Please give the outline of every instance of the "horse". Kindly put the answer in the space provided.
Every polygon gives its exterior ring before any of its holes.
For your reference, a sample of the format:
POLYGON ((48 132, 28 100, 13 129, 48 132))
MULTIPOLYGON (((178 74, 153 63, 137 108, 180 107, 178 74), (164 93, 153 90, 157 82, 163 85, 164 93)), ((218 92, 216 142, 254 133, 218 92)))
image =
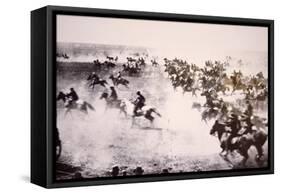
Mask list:
POLYGON ((134 75, 138 75, 140 72, 140 68, 134 67, 130 67, 129 65, 123 64, 123 68, 122 72, 126 73, 130 76, 134 75))
POLYGON ((127 117, 126 104, 123 100, 117 99, 118 100, 113 100, 109 99, 108 94, 107 92, 103 92, 101 96, 100 95, 100 99, 104 99, 106 101, 106 105, 107 107, 105 108, 116 108, 120 110, 120 113, 124 113, 125 117, 126 115, 127 117))
POLYGON ((65 53, 58 53, 57 52, 56 57, 60 58, 69 59, 70 57, 65 53))
POLYGON ((109 79, 111 79, 113 83, 114 86, 118 86, 119 84, 123 85, 127 88, 130 88, 128 87, 129 81, 121 77, 121 78, 114 77, 113 75, 110 75, 109 79))
POLYGON ((113 61, 114 59, 114 57, 106 56, 106 57, 109 61, 113 61))
POLYGON ((92 88, 94 90, 95 85, 101 85, 102 87, 106 87, 107 83, 108 84, 106 80, 102 79, 95 79, 92 81, 91 82, 89 85, 89 88, 92 88))
POLYGON ((152 113, 154 113, 159 117, 161 117, 161 115, 157 110, 156 108, 148 106, 144 106, 142 109, 142 110, 136 112, 133 116, 134 117, 138 117, 143 116, 147 119, 148 119, 152 124, 155 118, 152 115, 152 113))
POLYGON ((205 96, 206 98, 206 103, 202 106, 206 108, 205 109, 202 113, 202 121, 203 119, 206 123, 208 118, 209 121, 210 120, 217 117, 219 115, 221 107, 223 102, 217 99, 216 100, 217 93, 212 94, 214 93, 208 91, 204 91, 206 92, 201 93, 201 96, 205 96))
POLYGON ((139 65, 137 66, 143 67, 147 66, 146 65, 145 61, 142 56, 141 58, 137 58, 139 59, 135 62, 139 65))
POLYGON ((113 68, 117 65, 116 64, 110 61, 105 61, 102 65, 106 67, 108 69, 113 68))
POLYGON ((230 78, 232 81, 232 90, 231 94, 233 94, 235 91, 240 90, 245 91, 247 90, 247 86, 246 84, 242 82, 242 78, 238 76, 233 75, 235 76, 230 76, 230 78))
POLYGON ((264 155, 262 146, 263 146, 267 139, 267 134, 262 130, 254 130, 253 132, 244 134, 239 134, 238 137, 233 138, 234 142, 228 140, 231 134, 230 133, 226 128, 226 125, 221 123, 217 120, 210 131, 210 135, 214 135, 216 133, 221 145, 219 146, 223 149, 220 153, 221 157, 223 152, 226 152, 224 159, 229 162, 230 162, 227 156, 230 151, 231 153, 235 150, 239 151, 238 152, 243 158, 239 164, 243 166, 245 166, 247 161, 249 157, 248 151, 251 146, 255 147, 257 151, 256 160, 257 164, 261 159, 263 155, 264 155))
POLYGON ((135 104, 131 101, 124 99, 124 103, 126 104, 127 111, 128 112, 126 113, 132 117, 132 127, 134 126, 136 122, 135 119, 138 117, 142 117, 149 121, 151 125, 152 125, 155 119, 155 117, 151 114, 155 114, 159 117, 163 117, 162 116, 155 107, 150 106, 146 105, 141 108, 140 110, 134 112, 135 104))
POLYGON ((136 62, 137 60, 131 57, 127 57, 127 61, 131 63, 132 62, 136 62))
POLYGON ((93 61, 93 64, 96 69, 101 69, 102 65, 102 63, 97 59, 93 61))
POLYGON ((152 66, 157 67, 159 65, 157 61, 155 60, 151 60, 151 62, 152 66))
POLYGON ((71 102, 71 100, 67 97, 68 96, 61 91, 60 91, 56 99, 58 100, 56 101, 62 100, 64 102, 64 106, 66 109, 66 110, 65 114, 69 113, 71 110, 75 110, 75 109, 79 110, 84 113, 87 114, 88 114, 88 108, 94 111, 95 109, 91 104, 85 101, 81 100, 71 102))

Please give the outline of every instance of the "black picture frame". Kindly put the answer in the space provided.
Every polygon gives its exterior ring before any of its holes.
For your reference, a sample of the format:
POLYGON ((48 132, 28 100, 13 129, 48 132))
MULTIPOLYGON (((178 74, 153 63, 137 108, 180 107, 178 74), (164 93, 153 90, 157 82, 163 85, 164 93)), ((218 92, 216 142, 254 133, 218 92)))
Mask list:
POLYGON ((53 6, 47 6, 31 12, 31 182, 38 185, 48 188, 113 184, 176 180, 202 178, 223 177, 247 175, 270 174, 274 173, 274 21, 270 20, 223 17, 177 14, 131 11, 84 8, 53 6), (56 18, 57 14, 75 15, 84 16, 93 16, 153 20, 166 21, 189 22, 216 24, 226 24, 250 26, 262 26, 268 28, 268 77, 269 83, 268 140, 268 168, 226 170, 203 172, 192 172, 176 174, 140 176, 120 177, 112 177, 93 179, 85 179, 70 181, 55 181, 54 176, 54 130, 56 127, 56 104, 55 102, 56 86, 56 18))

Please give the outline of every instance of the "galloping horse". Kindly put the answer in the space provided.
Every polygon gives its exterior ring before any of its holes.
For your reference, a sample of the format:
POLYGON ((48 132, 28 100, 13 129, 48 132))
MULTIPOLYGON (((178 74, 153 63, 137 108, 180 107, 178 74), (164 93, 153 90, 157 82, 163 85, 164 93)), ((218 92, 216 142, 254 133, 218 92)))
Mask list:
POLYGON ((57 97, 57 101, 62 100, 64 103, 64 107, 65 105, 66 110, 65 114, 69 113, 72 109, 74 110, 76 109, 81 111, 86 114, 88 113, 88 107, 91 110, 95 110, 93 106, 89 103, 85 101, 81 100, 79 100, 75 102, 71 102, 69 98, 68 99, 67 95, 60 91, 57 97))
POLYGON ((111 79, 114 85, 114 86, 118 86, 119 84, 124 85, 127 89, 128 87, 129 81, 121 77, 119 80, 118 78, 113 76, 114 75, 110 75, 109 79, 111 79))
POLYGON ((100 99, 105 99, 107 107, 112 108, 116 108, 120 110, 120 113, 125 113, 123 114, 127 117, 128 115, 132 117, 132 126, 134 126, 136 117, 143 117, 148 120, 149 120, 152 125, 155 118, 152 115, 152 113, 156 114, 157 116, 161 117, 161 115, 156 109, 156 108, 149 106, 145 106, 140 110, 135 113, 134 110, 134 104, 130 101, 126 99, 110 100, 107 92, 103 92, 101 96, 100 95, 100 99))
POLYGON ((215 97, 217 97, 217 93, 213 94, 212 93, 208 91, 205 91, 201 93, 201 96, 205 96, 206 98, 206 103, 202 106, 207 108, 202 112, 202 120, 206 121, 217 117, 220 112, 221 102, 215 97))
POLYGON ((133 114, 132 118, 133 118, 132 122, 132 126, 134 126, 135 122, 135 118, 138 117, 143 117, 151 122, 149 123, 152 124, 153 124, 153 122, 155 118, 155 117, 152 116, 152 113, 154 113, 159 117, 161 117, 161 115, 157 110, 156 108, 148 106, 145 106, 141 109, 143 110, 140 110, 133 114))
POLYGON ((94 81, 93 79, 89 85, 89 88, 92 88, 94 90, 95 85, 101 85, 102 87, 106 87, 107 83, 108 84, 106 80, 100 79, 94 79, 94 81))
POLYGON ((155 107, 150 106, 146 105, 141 108, 142 109, 135 112, 134 109, 134 103, 128 100, 124 99, 124 101, 126 104, 127 110, 127 114, 131 116, 132 118, 132 126, 134 126, 136 122, 135 121, 136 117, 143 117, 151 122, 149 123, 152 124, 153 124, 155 117, 151 114, 155 114, 159 117, 163 117, 162 116, 155 107))
POLYGON ((127 116, 126 107, 126 105, 124 101, 119 99, 115 100, 113 100, 109 99, 108 94, 107 92, 103 92, 101 96, 100 95, 100 99, 105 99, 107 108, 116 108, 120 110, 120 113, 124 113, 125 116, 127 116))
POLYGON ((138 75, 140 74, 141 70, 140 68, 131 66, 125 64, 121 65, 123 66, 123 68, 122 72, 127 73, 127 75, 131 76, 138 75))
POLYGON ((250 133, 239 135, 240 136, 234 138, 236 142, 230 143, 228 140, 230 133, 226 128, 226 125, 218 122, 218 119, 213 126, 210 132, 211 135, 214 135, 216 133, 221 145, 222 151, 221 150, 220 155, 224 152, 226 152, 226 154, 223 158, 227 160, 226 161, 230 162, 227 158, 228 153, 237 150, 239 154, 243 157, 242 161, 239 163, 245 166, 247 161, 249 157, 248 151, 251 146, 255 146, 257 150, 256 161, 258 162, 260 161, 262 156, 264 155, 262 146, 263 146, 267 139, 267 134, 262 130, 256 130, 250 133))

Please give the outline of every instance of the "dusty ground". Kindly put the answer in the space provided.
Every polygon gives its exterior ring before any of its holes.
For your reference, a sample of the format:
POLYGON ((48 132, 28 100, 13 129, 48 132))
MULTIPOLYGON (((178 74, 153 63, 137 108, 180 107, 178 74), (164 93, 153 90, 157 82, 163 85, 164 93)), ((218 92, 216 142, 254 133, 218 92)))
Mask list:
MULTIPOLYGON (((72 68, 69 70, 63 69, 57 74, 58 81, 57 90, 67 91, 70 87, 74 87, 81 99, 89 102, 95 107, 96 111, 92 111, 88 115, 75 111, 68 115, 64 116, 64 110, 61 103, 58 103, 57 125, 60 131, 63 149, 62 155, 57 164, 57 179, 71 179, 78 171, 84 178, 110 176, 111 167, 116 165, 120 167, 121 171, 126 171, 128 175, 132 175, 134 169, 138 166, 142 167, 145 174, 153 174, 162 173, 163 169, 167 169, 171 173, 198 171, 205 171, 229 169, 233 167, 221 157, 219 156, 220 148, 217 138, 209 135, 209 131, 212 125, 213 121, 206 123, 201 120, 200 112, 191 108, 193 102, 203 102, 205 98, 199 97, 193 97, 189 94, 183 95, 181 91, 177 91, 172 88, 168 79, 165 75, 160 67, 154 68, 151 67, 146 69, 140 77, 125 77, 130 81, 129 90, 122 86, 117 88, 117 92, 120 98, 124 98, 128 99, 135 98, 136 91, 140 89, 147 99, 147 105, 151 105, 157 108, 162 115, 162 118, 157 118, 153 126, 143 118, 138 118, 136 125, 132 126, 132 119, 119 114, 117 110, 109 110, 105 111, 105 103, 99 97, 104 88, 97 86, 94 91, 88 88, 85 79, 87 75, 87 71, 83 70, 79 71, 72 68)), ((247 167, 255 167, 257 166, 253 158, 256 152, 253 148, 250 149, 251 157, 247 163, 247 167)), ((236 152, 231 158, 235 168, 239 168, 238 164, 241 158, 236 152)), ((101 72, 100 74, 106 79, 111 72, 101 72)))

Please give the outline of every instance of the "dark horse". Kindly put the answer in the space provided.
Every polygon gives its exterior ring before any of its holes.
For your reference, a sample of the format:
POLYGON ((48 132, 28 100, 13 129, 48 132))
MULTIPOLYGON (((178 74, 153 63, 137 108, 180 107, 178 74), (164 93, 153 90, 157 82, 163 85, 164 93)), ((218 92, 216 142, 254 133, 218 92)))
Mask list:
POLYGON ((123 68, 122 72, 127 73, 127 75, 131 76, 138 75, 139 75, 139 74, 141 70, 140 68, 131 66, 131 68, 129 65, 123 64, 123 68))
POLYGON ((264 155, 262 146, 263 146, 267 139, 267 134, 262 130, 256 130, 250 133, 242 134, 237 137, 234 137, 235 141, 230 143, 228 140, 230 133, 226 128, 225 124, 221 123, 217 120, 213 126, 210 132, 211 135, 214 135, 216 133, 221 145, 219 146, 223 149, 222 150, 220 154, 221 156, 223 152, 227 152, 226 153, 224 157, 225 160, 231 163, 228 159, 227 156, 229 152, 234 152, 232 151, 237 150, 238 152, 243 158, 240 164, 244 166, 246 165, 246 161, 248 160, 249 156, 248 151, 251 146, 255 146, 256 150, 257 150, 256 161, 260 162, 262 156, 264 155))
POLYGON ((124 113, 125 117, 126 115, 127 117, 126 106, 125 102, 119 99, 115 100, 111 100, 109 97, 107 92, 103 92, 101 96, 100 95, 100 99, 105 99, 107 108, 115 108, 120 110, 120 113, 124 113))
POLYGON ((57 97, 57 101, 62 100, 64 103, 64 107, 65 105, 66 110, 65 114, 69 113, 72 109, 76 109, 81 111, 86 114, 88 113, 88 107, 91 110, 95 110, 93 106, 89 103, 85 101, 81 100, 79 100, 75 102, 71 102, 69 98, 68 99, 67 95, 60 91, 57 97))
POLYGON ((114 85, 114 86, 118 86, 119 84, 123 85, 128 88, 129 81, 121 77, 119 80, 118 78, 113 76, 114 75, 110 75, 109 79, 111 79, 114 85))
POLYGON ((89 88, 90 88, 94 89, 95 85, 101 85, 102 87, 106 87, 107 83, 108 84, 106 80, 100 79, 99 78, 97 79, 92 80, 90 84, 89 83, 89 88))

